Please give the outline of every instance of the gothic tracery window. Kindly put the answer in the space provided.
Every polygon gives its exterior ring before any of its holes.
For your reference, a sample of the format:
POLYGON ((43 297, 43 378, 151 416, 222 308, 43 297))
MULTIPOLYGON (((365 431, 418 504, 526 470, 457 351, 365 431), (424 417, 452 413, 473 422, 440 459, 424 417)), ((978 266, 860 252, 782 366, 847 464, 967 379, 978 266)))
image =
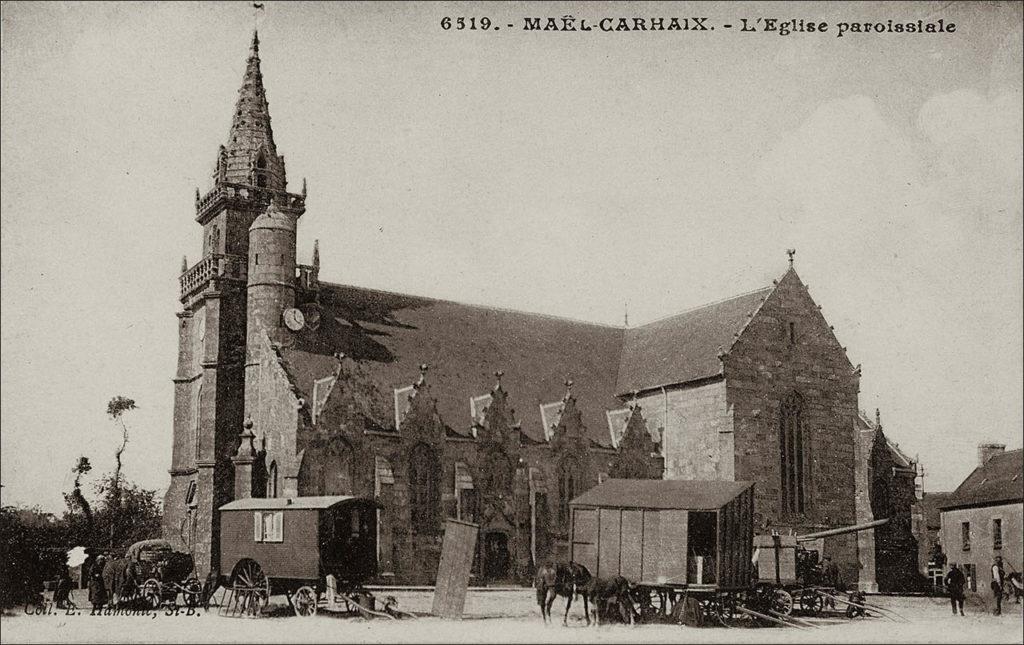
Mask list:
POLYGON ((487 493, 496 495, 511 496, 513 492, 514 470, 511 460, 503 451, 493 453, 488 459, 485 469, 482 473, 487 493))
POLYGON ((803 513, 806 509, 807 450, 803 430, 802 415, 803 401, 799 394, 793 393, 783 401, 780 411, 779 436, 780 446, 781 500, 783 513, 803 513))
POLYGON ((559 462, 557 476, 559 489, 558 506, 558 518, 560 526, 567 532, 569 528, 569 502, 582 491, 582 474, 578 460, 571 456, 567 456, 559 462))
POLYGON ((352 464, 352 447, 341 437, 336 437, 325 443, 317 443, 307 448, 304 454, 299 476, 300 495, 353 495, 352 464))
POLYGON ((440 460, 434 449, 421 441, 413 447, 410 454, 410 509, 412 528, 417 533, 435 533, 439 526, 438 520, 440 515, 440 460))
POLYGON ((278 495, 278 468, 275 460, 268 469, 266 496, 269 498, 276 498, 278 495))

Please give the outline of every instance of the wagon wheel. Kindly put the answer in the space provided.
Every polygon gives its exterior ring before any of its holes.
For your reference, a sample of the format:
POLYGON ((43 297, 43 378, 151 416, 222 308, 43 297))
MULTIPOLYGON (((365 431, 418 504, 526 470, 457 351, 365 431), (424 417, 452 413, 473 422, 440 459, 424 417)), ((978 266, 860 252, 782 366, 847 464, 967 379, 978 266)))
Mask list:
POLYGON ((690 626, 704 626, 707 609, 706 609, 708 601, 684 594, 677 599, 672 609, 672 617, 675 623, 690 626))
POLYGON ((201 603, 203 594, 203 587, 197 578, 191 578, 184 583, 182 590, 183 600, 186 606, 190 608, 198 607, 201 603))
POLYGON ((823 611, 825 603, 824 597, 815 590, 804 590, 800 596, 799 603, 802 610, 812 615, 818 615, 823 611))
POLYGON ((734 619, 736 615, 736 608, 737 602, 735 596, 731 593, 722 593, 719 597, 719 616, 721 619, 730 621, 734 619))
POLYGON ((299 616, 312 616, 316 615, 318 607, 318 594, 314 589, 308 586, 303 586, 298 589, 291 598, 291 602, 296 615, 299 616))
POLYGON ((787 616, 792 613, 794 602, 792 595, 783 589, 776 589, 772 597, 771 608, 778 613, 787 616))
POLYGON ((146 580, 139 589, 139 594, 145 605, 155 609, 161 607, 163 596, 162 584, 156 578, 151 578, 146 580))
POLYGON ((269 602, 270 592, 270 582, 260 566, 256 561, 249 559, 243 559, 235 566, 231 578, 231 585, 235 595, 239 598, 239 608, 242 613, 248 613, 252 615, 258 615, 269 602))
POLYGON ((648 623, 657 620, 662 614, 664 610, 664 600, 660 592, 653 589, 642 587, 636 587, 631 592, 632 598, 635 608, 636 613, 640 622, 648 623))

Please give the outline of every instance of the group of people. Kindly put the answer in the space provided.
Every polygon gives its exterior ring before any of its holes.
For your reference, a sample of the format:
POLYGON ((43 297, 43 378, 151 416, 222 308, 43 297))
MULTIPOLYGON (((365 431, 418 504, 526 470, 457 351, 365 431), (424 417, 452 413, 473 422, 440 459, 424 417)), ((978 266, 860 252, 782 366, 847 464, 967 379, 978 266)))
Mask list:
MULTIPOLYGON (((956 615, 964 616, 965 589, 968 582, 967 578, 956 562, 950 563, 950 568, 944 579, 944 584, 950 598, 952 613, 956 615)), ((1002 604, 1004 583, 1007 579, 1000 556, 996 556, 991 569, 992 579, 990 584, 995 604, 993 614, 999 616, 1002 612, 1002 604)), ((1016 602, 1020 603, 1021 594, 1015 593, 1016 602)))

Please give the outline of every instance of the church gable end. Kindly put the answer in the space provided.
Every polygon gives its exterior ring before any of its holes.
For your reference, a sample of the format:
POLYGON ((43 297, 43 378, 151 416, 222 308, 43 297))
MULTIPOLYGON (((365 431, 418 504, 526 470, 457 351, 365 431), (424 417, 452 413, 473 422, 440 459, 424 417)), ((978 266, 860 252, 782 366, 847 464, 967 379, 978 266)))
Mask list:
MULTIPOLYGON (((854 492, 854 429, 858 412, 859 375, 792 267, 769 294, 722 356, 726 387, 726 404, 732 412, 735 467, 735 479, 756 481, 755 510, 759 523, 802 530, 824 526, 841 526, 855 523, 854 492)), ((837 549, 851 551, 841 561, 854 562, 855 537, 835 539, 837 549)))

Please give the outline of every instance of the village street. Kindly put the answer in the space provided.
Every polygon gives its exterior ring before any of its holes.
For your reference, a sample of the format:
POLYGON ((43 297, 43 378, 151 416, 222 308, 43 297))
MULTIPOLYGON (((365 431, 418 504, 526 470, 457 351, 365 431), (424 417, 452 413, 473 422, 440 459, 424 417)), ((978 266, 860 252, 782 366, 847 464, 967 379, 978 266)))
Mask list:
MULTIPOLYGON (((334 642, 343 643, 434 642, 521 642, 724 643, 841 642, 1020 643, 1024 632, 1021 604, 1008 603, 1003 616, 995 617, 979 604, 968 604, 966 618, 951 616, 946 598, 870 596, 868 600, 897 612, 910 622, 900 623, 878 618, 814 619, 818 628, 803 630, 791 628, 700 628, 666 625, 584 627, 581 609, 574 604, 568 628, 542 625, 532 589, 500 591, 469 591, 463 621, 448 621, 431 617, 394 621, 379 619, 341 618, 322 611, 313 618, 297 618, 280 609, 273 618, 234 619, 217 616, 216 609, 196 616, 117 617, 67 616, 62 612, 46 616, 26 616, 23 610, 6 615, 0 623, 1 642, 334 642)), ((430 611, 431 592, 390 592, 398 598, 400 607, 418 614, 430 611)), ((76 601, 85 606, 84 591, 76 591, 76 601)), ((555 604, 555 613, 565 610, 561 598, 555 604)), ((273 598, 274 606, 284 602, 284 598, 273 598)))

